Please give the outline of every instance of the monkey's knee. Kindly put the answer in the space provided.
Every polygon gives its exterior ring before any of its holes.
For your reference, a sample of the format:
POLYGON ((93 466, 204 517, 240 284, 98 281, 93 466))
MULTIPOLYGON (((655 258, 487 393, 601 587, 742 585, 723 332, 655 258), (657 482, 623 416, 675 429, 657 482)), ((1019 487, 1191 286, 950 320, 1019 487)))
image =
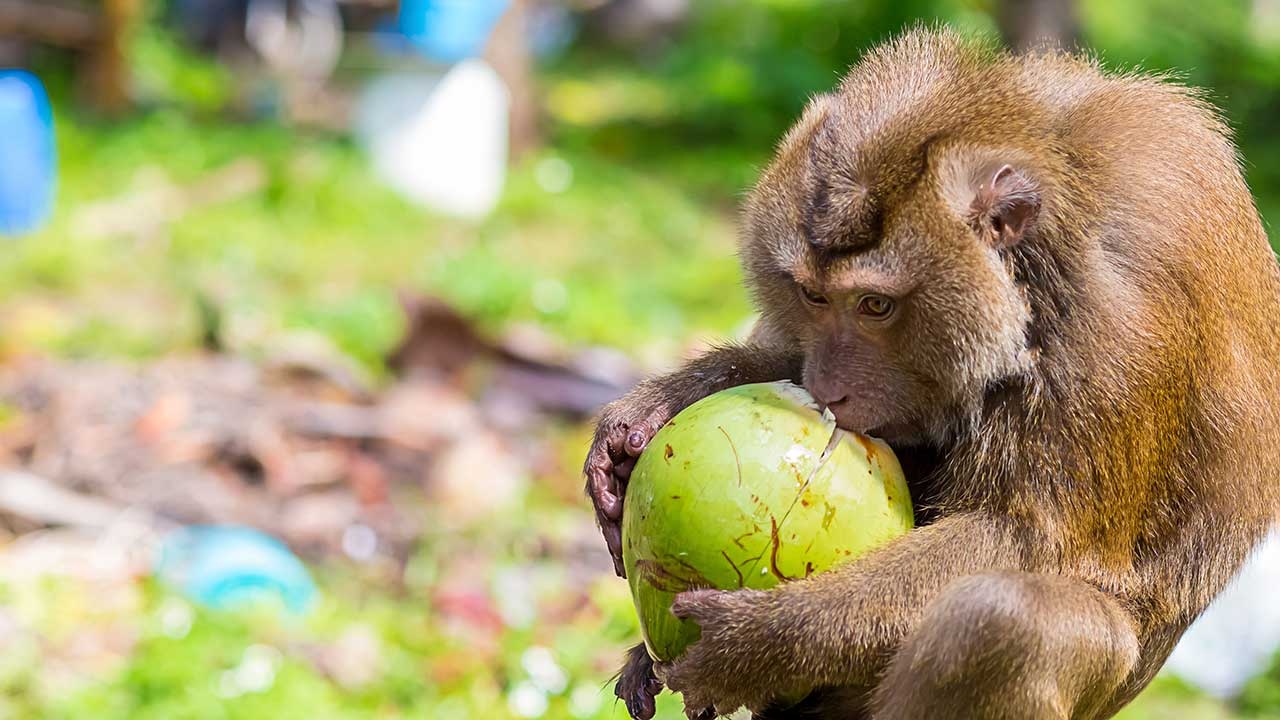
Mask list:
POLYGON ((876 695, 877 719, 940 717, 1000 719, 1089 717, 1092 708, 1102 706, 1123 683, 1136 661, 1139 646, 1126 615, 1114 601, 1084 584, 1063 577, 1022 573, 993 573, 963 578, 951 584, 927 609, 921 623, 896 654, 876 695))

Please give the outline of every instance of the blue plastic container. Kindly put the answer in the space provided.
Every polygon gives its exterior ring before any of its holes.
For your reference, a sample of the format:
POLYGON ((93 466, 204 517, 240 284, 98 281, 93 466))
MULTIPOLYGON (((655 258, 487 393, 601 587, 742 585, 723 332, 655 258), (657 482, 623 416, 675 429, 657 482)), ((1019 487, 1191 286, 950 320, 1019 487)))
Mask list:
POLYGON ((398 30, 423 54, 433 60, 443 63, 452 63, 481 55, 495 25, 509 5, 509 0, 401 0, 398 20, 398 30))
POLYGON ((0 69, 0 235, 16 235, 34 231, 47 220, 52 211, 56 174, 56 164, 52 113, 47 95, 39 79, 25 70, 0 69))
POLYGON ((156 562, 156 574, 165 583, 177 589, 197 603, 216 609, 232 609, 264 601, 278 601, 291 612, 303 613, 312 605, 317 592, 313 580, 302 562, 279 540, 251 528, 235 526, 193 526, 176 530, 164 538, 156 562))

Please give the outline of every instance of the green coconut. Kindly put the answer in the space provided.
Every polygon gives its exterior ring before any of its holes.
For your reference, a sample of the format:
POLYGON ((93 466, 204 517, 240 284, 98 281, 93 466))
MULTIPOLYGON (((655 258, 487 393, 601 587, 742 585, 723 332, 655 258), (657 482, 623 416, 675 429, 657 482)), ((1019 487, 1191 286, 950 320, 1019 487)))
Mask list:
POLYGON ((833 419, 818 412, 816 403, 802 388, 786 382, 739 386, 705 398, 678 414, 656 434, 638 460, 628 484, 623 524, 623 559, 646 647, 654 658, 665 661, 678 657, 700 635, 696 623, 676 619, 669 611, 675 594, 692 589, 765 589, 833 568, 909 531, 913 526, 912 506, 902 470, 891 449, 881 441, 836 430, 833 419))

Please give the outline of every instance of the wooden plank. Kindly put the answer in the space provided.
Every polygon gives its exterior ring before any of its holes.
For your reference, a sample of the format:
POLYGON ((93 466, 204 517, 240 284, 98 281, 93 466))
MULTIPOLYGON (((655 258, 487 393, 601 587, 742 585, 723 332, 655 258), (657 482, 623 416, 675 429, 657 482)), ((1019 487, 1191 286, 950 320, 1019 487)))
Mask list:
POLYGON ((83 48, 94 42, 99 24, 99 14, 83 6, 55 0, 0 0, 0 36, 30 39, 60 47, 83 48))

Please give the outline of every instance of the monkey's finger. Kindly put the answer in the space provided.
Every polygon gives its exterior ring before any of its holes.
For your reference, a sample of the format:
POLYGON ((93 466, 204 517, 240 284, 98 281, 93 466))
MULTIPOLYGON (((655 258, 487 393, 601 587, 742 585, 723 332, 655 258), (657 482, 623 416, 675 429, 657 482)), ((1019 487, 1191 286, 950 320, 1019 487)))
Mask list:
POLYGON ((646 690, 651 694, 655 696, 661 693, 664 688, 664 685, 662 681, 656 677, 652 677, 647 680, 646 690))
POLYGON ((613 563, 615 572, 620 577, 625 579, 626 575, 621 552, 621 529, 620 524, 605 517, 598 511, 597 520, 613 563))
POLYGON ((647 416, 644 420, 631 425, 631 430, 628 434, 624 449, 630 456, 639 456, 647 446, 657 432, 666 424, 670 417, 665 408, 659 408, 647 416))
POLYGON ((651 416, 643 421, 631 426, 630 432, 627 434, 623 449, 630 457, 638 457, 644 450, 657 431, 664 423, 659 417, 651 416))
POLYGON ((623 505, 621 496, 618 490, 618 483, 610 468, 595 466, 588 471, 589 489, 590 494, 597 511, 603 518, 616 523, 622 516, 623 505))
POLYGON ((637 697, 631 697, 624 700, 628 713, 633 720, 651 720, 655 713, 654 709, 650 709, 654 704, 650 699, 646 708, 645 698, 637 697))
POLYGON ((631 694, 633 695, 625 701, 627 705, 629 714, 636 720, 651 720, 656 713, 656 702, 654 696, 642 691, 631 694))
POLYGON ((689 619, 698 620, 700 615, 710 608, 716 605, 716 601, 725 593, 721 591, 711 590, 695 590, 683 592, 677 595, 672 604, 671 612, 676 618, 684 620, 689 619))
POLYGON ((646 431, 648 428, 637 428, 628 433, 624 447, 625 451, 632 456, 638 456, 644 449, 651 437, 650 433, 646 431))
POLYGON ((625 460, 615 465, 612 471, 616 477, 626 480, 629 479, 638 458, 630 457, 625 460))
POLYGON ((615 695, 624 702, 629 715, 635 720, 651 720, 656 713, 656 705, 653 695, 648 692, 649 682, 645 682, 638 688, 629 683, 624 675, 615 686, 615 695))
POLYGON ((622 578, 626 577, 622 556, 621 527, 618 523, 611 523, 601 528, 614 563, 615 573, 622 578))
POLYGON ((626 442, 629 436, 629 426, 625 424, 621 424, 611 428, 604 438, 608 453, 613 458, 621 459, 627 456, 625 448, 626 442))
POLYGON ((613 479, 613 473, 614 459, 610 456, 603 440, 598 438, 593 443, 584 462, 583 471, 587 478, 587 489, 593 500, 597 500, 604 491, 617 496, 616 486, 613 479))

